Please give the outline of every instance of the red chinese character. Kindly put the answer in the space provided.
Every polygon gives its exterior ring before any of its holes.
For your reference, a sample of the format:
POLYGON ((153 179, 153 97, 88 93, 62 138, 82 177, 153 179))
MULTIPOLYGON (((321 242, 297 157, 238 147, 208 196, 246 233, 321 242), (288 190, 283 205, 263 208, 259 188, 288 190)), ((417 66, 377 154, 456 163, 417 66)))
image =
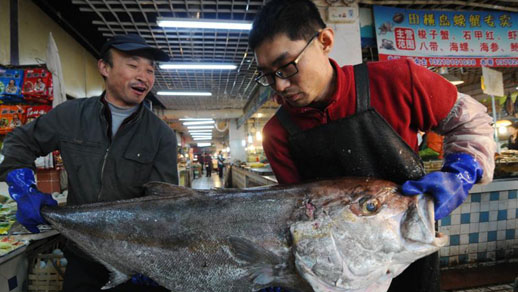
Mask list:
POLYGON ((431 39, 436 39, 437 33, 437 31, 433 29, 434 30, 430 30, 429 33, 429 35, 433 38, 431 39))
POLYGON ((474 37, 479 40, 483 37, 483 35, 482 31, 477 31, 479 30, 475 31, 474 32, 474 37))
POLYGON ((436 42, 430 42, 429 44, 430 46, 430 50, 433 51, 437 51, 438 49, 438 43, 436 42))
POLYGON ((425 42, 421 42, 420 46, 420 50, 428 50, 428 47, 427 47, 425 42))
POLYGON ((414 32, 412 29, 404 28, 396 28, 395 31, 396 45, 398 49, 405 50, 415 50, 416 46, 414 34, 414 32))
POLYGON ((499 47, 497 43, 491 43, 490 48, 491 46, 491 51, 494 52, 498 51, 499 49, 499 47))
POLYGON ((509 31, 508 34, 508 39, 511 40, 516 40, 518 37, 518 31, 509 31))
POLYGON ((485 52, 489 52, 489 47, 487 43, 480 43, 480 51, 485 52))
POLYGON ((486 31, 486 39, 489 40, 494 40, 494 32, 492 31, 486 31))
POLYGON ((471 31, 463 31, 463 36, 465 40, 471 40, 472 36, 471 38, 471 31))
POLYGON ((419 29, 418 32, 418 37, 421 39, 426 39, 426 30, 422 29, 419 29))
POLYGON ((458 52, 458 44, 456 42, 452 42, 451 44, 450 42, 450 51, 458 52))
POLYGON ((464 52, 468 52, 469 50, 469 46, 467 42, 464 42, 459 44, 460 50, 464 52))
POLYGON ((518 43, 511 43, 511 51, 518 52, 518 43))
POLYGON ((449 31, 445 30, 441 30, 441 32, 440 30, 441 40, 448 40, 449 38, 449 31))

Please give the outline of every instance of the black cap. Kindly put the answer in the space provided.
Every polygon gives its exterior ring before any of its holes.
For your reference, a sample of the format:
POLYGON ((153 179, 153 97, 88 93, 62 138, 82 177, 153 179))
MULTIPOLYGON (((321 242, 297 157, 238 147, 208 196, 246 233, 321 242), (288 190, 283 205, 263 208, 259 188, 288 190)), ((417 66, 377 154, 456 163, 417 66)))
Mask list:
POLYGON ((116 35, 104 44, 100 52, 101 56, 110 48, 114 48, 121 51, 125 52, 142 51, 147 51, 151 53, 155 61, 170 61, 169 55, 161 50, 148 45, 144 39, 138 35, 134 34, 128 34, 126 35, 116 35))

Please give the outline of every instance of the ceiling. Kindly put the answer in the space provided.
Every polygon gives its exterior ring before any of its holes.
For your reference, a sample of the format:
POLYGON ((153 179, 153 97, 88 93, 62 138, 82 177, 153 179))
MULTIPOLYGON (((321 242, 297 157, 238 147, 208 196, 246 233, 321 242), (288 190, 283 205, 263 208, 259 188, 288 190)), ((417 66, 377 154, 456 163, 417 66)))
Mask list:
MULTIPOLYGON (((213 96, 205 97, 174 97, 157 96, 158 105, 170 110, 180 111, 195 116, 197 112, 234 112, 226 117, 234 118, 242 114, 251 98, 258 93, 258 87, 253 80, 256 69, 253 54, 248 47, 248 35, 246 31, 239 31, 204 29, 160 28, 156 23, 157 17, 239 20, 251 21, 267 0, 157 0, 153 1, 137 0, 63 0, 59 1, 45 0, 33 0, 37 5, 56 21, 96 57, 103 43, 115 34, 137 33, 146 39, 148 43, 160 48, 169 53, 172 62, 193 62, 232 63, 238 66, 236 70, 210 70, 186 71, 157 69, 155 90, 211 91, 213 96)), ((369 7, 373 5, 395 6, 416 9, 483 10, 518 12, 518 0, 496 1, 471 0, 465 1, 417 0, 381 1, 359 0, 360 7, 369 7)), ((481 68, 455 69, 449 71, 465 81, 466 89, 480 82, 481 68)), ((364 51, 364 60, 375 60, 376 48, 364 51)), ((515 68, 503 70, 510 76, 518 80, 515 68)), ((267 103, 266 107, 275 108, 275 104, 267 103)), ((315 2, 326 2, 321 0, 315 2)))

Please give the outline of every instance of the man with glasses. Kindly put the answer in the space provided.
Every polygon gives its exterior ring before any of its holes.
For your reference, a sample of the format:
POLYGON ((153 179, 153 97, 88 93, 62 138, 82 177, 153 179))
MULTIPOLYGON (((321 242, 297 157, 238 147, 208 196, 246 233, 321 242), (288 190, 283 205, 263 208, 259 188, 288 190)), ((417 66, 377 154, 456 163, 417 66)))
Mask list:
MULTIPOLYGON (((436 221, 448 215, 464 201, 473 184, 491 182, 493 174, 495 146, 491 121, 484 106, 468 96, 457 92, 456 87, 439 75, 406 59, 341 67, 328 56, 334 44, 334 31, 325 25, 315 5, 309 0, 271 0, 256 17, 249 39, 249 45, 254 50, 259 72, 256 81, 263 86, 271 86, 281 106, 275 116, 270 119, 263 129, 263 148, 279 183, 284 184, 343 176, 357 176, 383 178, 401 184, 404 195, 428 194, 434 196, 436 221), (436 132, 445 136, 445 156, 442 170, 425 174, 423 165, 416 153, 418 148, 417 135, 419 130, 436 132)), ((389 291, 439 291, 438 258, 437 253, 414 263, 390 284, 389 291)), ((336 283, 348 284, 337 275, 336 283)))

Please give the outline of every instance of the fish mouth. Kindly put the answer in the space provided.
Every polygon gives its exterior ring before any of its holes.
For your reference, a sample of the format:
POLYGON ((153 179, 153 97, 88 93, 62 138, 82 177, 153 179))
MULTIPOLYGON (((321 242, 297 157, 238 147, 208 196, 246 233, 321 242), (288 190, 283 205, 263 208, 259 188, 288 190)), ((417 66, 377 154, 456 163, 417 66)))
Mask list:
POLYGON ((401 223, 401 231, 404 237, 408 240, 415 242, 430 244, 437 247, 443 246, 447 243, 448 237, 441 233, 435 231, 435 221, 434 202, 431 196, 425 194, 416 195, 416 203, 410 205, 404 218, 401 223))
MULTIPOLYGON (((424 200, 425 208, 426 208, 429 215, 428 217, 430 226, 435 229, 435 219, 434 202, 431 196, 422 194, 424 195, 419 195, 421 196, 420 200, 424 200)), ((441 247, 447 244, 448 240, 448 236, 438 231, 435 231, 435 237, 432 242, 432 245, 439 247, 441 247)))

